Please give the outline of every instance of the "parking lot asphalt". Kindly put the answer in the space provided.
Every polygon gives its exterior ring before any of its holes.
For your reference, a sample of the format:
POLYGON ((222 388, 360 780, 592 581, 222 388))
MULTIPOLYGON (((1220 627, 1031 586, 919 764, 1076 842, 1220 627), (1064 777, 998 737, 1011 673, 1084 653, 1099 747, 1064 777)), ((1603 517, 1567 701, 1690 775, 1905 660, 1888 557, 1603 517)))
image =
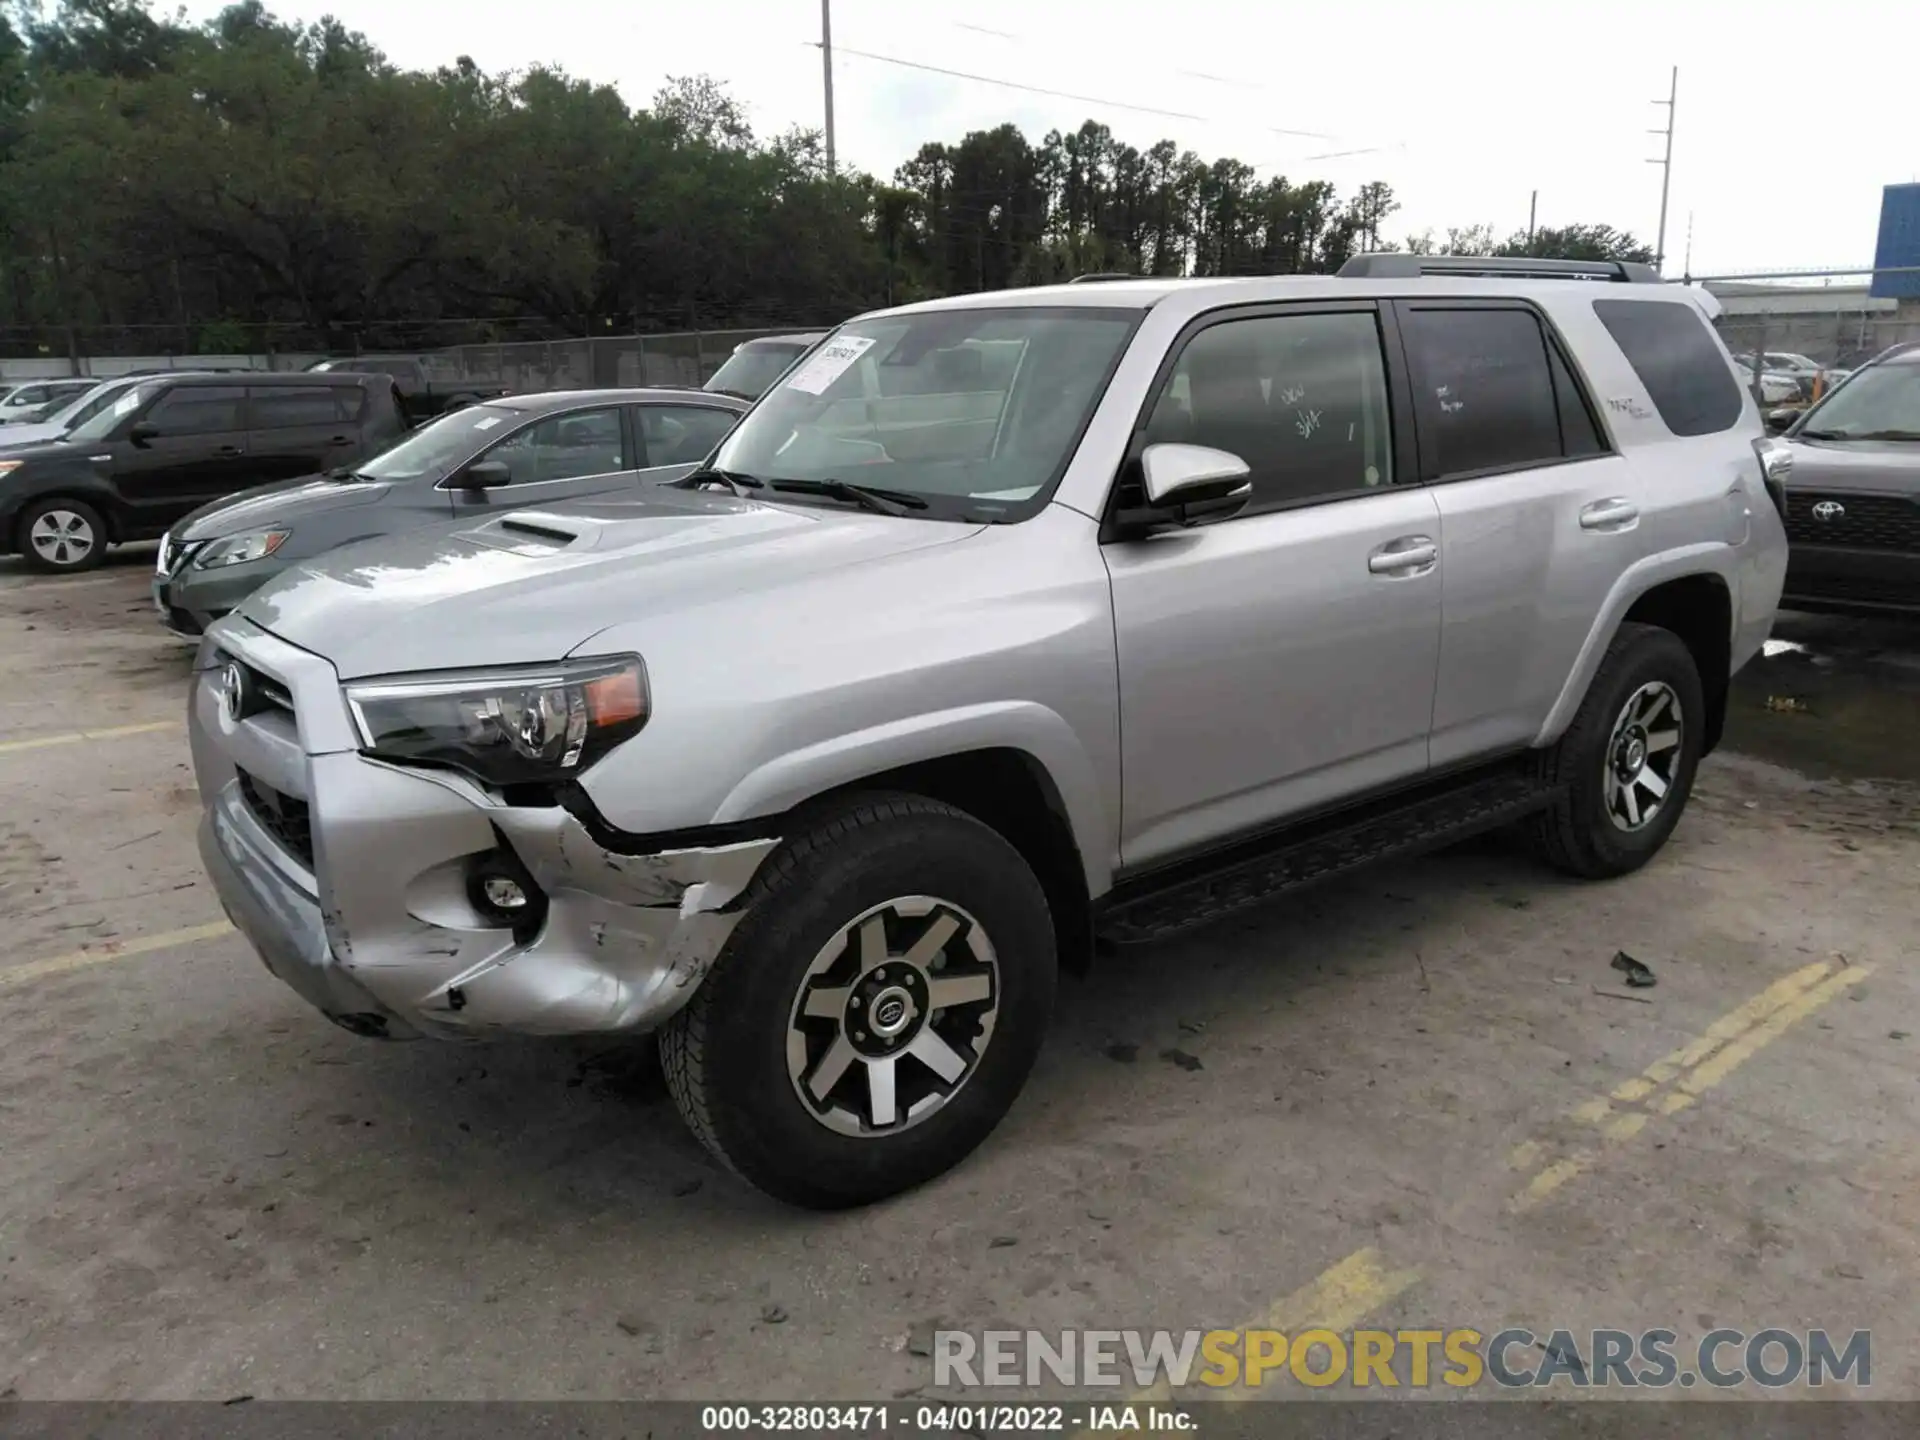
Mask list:
POLYGON ((928 1392, 930 1328, 1531 1327, 1872 1329, 1874 1395, 1920 1399, 1920 978, 1920 626, 1784 616, 1769 656, 1740 678, 1727 750, 1708 762, 1674 843, 1643 873, 1605 886, 1569 884, 1494 839, 1319 890, 1161 946, 1120 952, 1064 987, 1053 1037, 1016 1111, 972 1160, 927 1188, 865 1211, 826 1216, 782 1209, 717 1170, 677 1120, 645 1043, 379 1044, 335 1030, 268 975, 225 922, 199 868, 182 702, 189 650, 158 631, 145 591, 150 555, 135 551, 91 575, 46 580, 0 562, 0 1394, 29 1398, 885 1398, 928 1392), (1627 991, 1609 961, 1623 949, 1653 969, 1657 986, 1627 991))

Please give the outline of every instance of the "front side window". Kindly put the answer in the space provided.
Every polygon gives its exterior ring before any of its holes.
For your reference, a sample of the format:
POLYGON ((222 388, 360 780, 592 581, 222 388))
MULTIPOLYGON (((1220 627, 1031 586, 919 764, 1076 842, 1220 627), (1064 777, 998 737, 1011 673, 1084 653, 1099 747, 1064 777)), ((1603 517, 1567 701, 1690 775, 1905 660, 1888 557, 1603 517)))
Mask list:
POLYGON ((773 499, 799 499, 799 493, 779 494, 782 481, 809 486, 836 481, 899 493, 925 504, 911 513, 926 518, 1008 522, 1038 512, 1058 482, 1141 314, 1128 308, 1016 307, 1007 309, 957 308, 851 322, 825 341, 781 380, 739 424, 714 456, 716 467, 772 485, 773 499))
POLYGON ((1855 373, 1810 411, 1794 432, 1795 438, 1849 440, 1920 440, 1920 363, 1903 360, 1869 366, 1855 373))
POLYGON ((162 437, 183 437, 240 431, 243 427, 241 414, 246 391, 240 386, 180 386, 164 393, 143 418, 162 437))
POLYGON ((1678 437, 1698 436, 1728 430, 1740 419, 1744 406, 1742 391, 1704 320, 1690 304, 1667 301, 1635 300, 1596 300, 1593 308, 1646 389, 1664 424, 1678 437))
POLYGON ((44 403, 49 397, 49 388, 45 385, 28 385, 15 390, 7 398, 5 402, 8 408, 24 408, 44 403))
POLYGON ((1385 486, 1392 482, 1392 439, 1378 319, 1373 310, 1269 316, 1218 323, 1198 333, 1184 348, 1148 419, 1145 441, 1193 444, 1230 452, 1248 464, 1253 490, 1250 512, 1385 486))
POLYGON ((648 405, 639 409, 646 465, 663 466, 697 463, 704 459, 731 429, 738 417, 732 412, 709 406, 648 405))
POLYGON ((1402 328, 1413 373, 1415 412, 1431 478, 1455 477, 1560 461, 1564 454, 1548 347, 1536 315, 1524 308, 1409 308, 1403 312, 1402 328))
POLYGON ((563 480, 616 472, 623 470, 621 426, 618 409, 609 408, 549 417, 529 426, 493 447, 482 458, 507 464, 511 485, 563 480))

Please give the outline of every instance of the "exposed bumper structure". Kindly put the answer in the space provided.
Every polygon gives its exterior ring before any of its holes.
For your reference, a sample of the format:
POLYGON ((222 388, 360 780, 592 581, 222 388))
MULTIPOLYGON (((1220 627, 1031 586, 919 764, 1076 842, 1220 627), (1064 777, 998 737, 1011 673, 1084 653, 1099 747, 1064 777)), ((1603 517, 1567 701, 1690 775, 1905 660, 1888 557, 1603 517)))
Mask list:
POLYGON ((226 622, 205 642, 190 701, 190 732, 204 810, 199 844, 225 908, 273 973, 339 1024, 362 1034, 467 1039, 502 1033, 568 1034, 646 1031, 664 1022, 689 1000, 741 916, 739 901, 778 837, 630 856, 602 848, 564 808, 506 806, 460 776, 390 767, 340 745, 351 733, 332 666, 242 622, 226 622), (504 853, 516 860, 544 896, 545 914, 529 934, 481 913, 470 893, 475 861, 504 853), (223 704, 215 650, 251 665, 285 701, 235 720, 223 704))

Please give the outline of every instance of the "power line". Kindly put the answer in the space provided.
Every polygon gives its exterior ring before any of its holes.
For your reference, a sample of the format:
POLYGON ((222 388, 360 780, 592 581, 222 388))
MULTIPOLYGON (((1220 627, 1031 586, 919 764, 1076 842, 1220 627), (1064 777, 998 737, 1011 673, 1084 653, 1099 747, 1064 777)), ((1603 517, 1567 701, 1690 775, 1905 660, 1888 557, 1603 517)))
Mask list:
MULTIPOLYGON (((1220 125, 1226 123, 1211 117, 1052 89, 866 51, 839 45, 836 52, 900 67, 1037 95, 1164 118, 1181 119, 1203 124, 1220 125)), ((1341 137, 1323 132, 1267 126, 1261 128, 1273 134, 1338 142, 1341 137)), ((819 42, 804 42, 813 46, 819 42)))

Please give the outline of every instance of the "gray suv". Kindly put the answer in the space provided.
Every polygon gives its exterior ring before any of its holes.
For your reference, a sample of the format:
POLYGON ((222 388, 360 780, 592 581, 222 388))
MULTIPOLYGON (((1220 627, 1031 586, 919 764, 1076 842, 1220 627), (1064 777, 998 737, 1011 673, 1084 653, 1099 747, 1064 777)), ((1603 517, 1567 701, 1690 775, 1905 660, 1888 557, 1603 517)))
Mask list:
POLYGON ((676 1104, 710 1151, 752 1183, 802 1206, 857 1205, 927 1180, 966 1156, 1014 1103, 1040 1047, 1060 971, 1091 964, 1096 942, 1149 942, 1319 878, 1501 824, 1521 824, 1548 862, 1579 877, 1619 877, 1648 861, 1679 821, 1699 758, 1719 740, 1730 677, 1767 638, 1787 565, 1774 453, 1707 320, 1710 299, 1635 269, 1373 257, 1334 277, 1125 281, 965 296, 868 315, 844 325, 763 397, 705 465, 676 485, 353 547, 299 567, 255 594, 201 642, 189 709, 206 863, 227 908, 272 972, 346 1029, 381 1037, 656 1031, 676 1104))

